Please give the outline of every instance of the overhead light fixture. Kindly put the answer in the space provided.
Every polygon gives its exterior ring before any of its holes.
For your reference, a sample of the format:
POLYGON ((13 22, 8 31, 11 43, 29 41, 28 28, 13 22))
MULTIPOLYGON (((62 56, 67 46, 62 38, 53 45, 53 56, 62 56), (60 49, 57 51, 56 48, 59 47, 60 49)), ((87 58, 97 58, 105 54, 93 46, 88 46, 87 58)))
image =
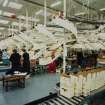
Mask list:
POLYGON ((17 22, 12 22, 12 25, 17 26, 20 24, 17 22))
POLYGON ((105 8, 101 8, 100 11, 105 11, 105 8))
POLYGON ((41 21, 39 20, 41 19, 35 19, 37 18, 34 19, 33 17, 32 21, 37 22, 41 21))
POLYGON ((14 32, 19 31, 16 29, 11 29, 11 28, 7 30, 11 31, 15 31, 14 32))
POLYGON ((76 13, 75 16, 85 15, 87 13, 83 12, 79 12, 81 13, 76 13))
POLYGON ((43 11, 44 10, 40 10, 36 12, 35 15, 40 15, 43 11))
POLYGON ((6 7, 8 3, 8 0, 4 0, 3 5, 1 6, 6 7))
MULTIPOLYGON (((52 14, 50 12, 46 12, 46 15, 49 16, 52 14)), ((44 16, 44 10, 41 14, 40 12, 40 15, 44 16)))
POLYGON ((27 18, 23 15, 19 15, 18 18, 21 19, 25 19, 27 18))
MULTIPOLYGON (((19 26, 20 24, 19 22, 12 22, 12 25, 17 26, 19 26)), ((22 26, 24 26, 24 23, 21 23, 21 25, 22 26)))
POLYGON ((8 7, 15 9, 20 9, 24 6, 23 5, 15 2, 10 1, 12 2, 9 2, 8 7))
POLYGON ((0 27, 0 30, 4 30, 5 28, 4 27, 0 27))
POLYGON ((38 22, 40 21, 40 19, 34 18, 33 17, 29 17, 29 21, 38 22))
POLYGON ((61 1, 57 1, 59 2, 56 2, 50 5, 52 7, 53 7, 57 6, 61 4, 61 1))
POLYGON ((9 16, 9 17, 16 14, 8 12, 3 12, 4 17, 5 16, 9 16))
MULTIPOLYGON (((44 16, 44 10, 40 10, 36 12, 35 15, 40 15, 44 16)), ((52 14, 48 12, 47 11, 46 15, 49 16, 52 14)))
POLYGON ((77 22, 76 25, 79 25, 83 22, 77 22))
POLYGON ((4 20, 0 19, 0 23, 3 24, 8 24, 10 22, 8 20, 4 20))
MULTIPOLYGON (((39 22, 40 20, 41 19, 37 19, 32 17, 28 17, 28 20, 31 21, 39 22)), ((26 16, 22 15, 19 15, 18 18, 21 19, 26 20, 26 16)))

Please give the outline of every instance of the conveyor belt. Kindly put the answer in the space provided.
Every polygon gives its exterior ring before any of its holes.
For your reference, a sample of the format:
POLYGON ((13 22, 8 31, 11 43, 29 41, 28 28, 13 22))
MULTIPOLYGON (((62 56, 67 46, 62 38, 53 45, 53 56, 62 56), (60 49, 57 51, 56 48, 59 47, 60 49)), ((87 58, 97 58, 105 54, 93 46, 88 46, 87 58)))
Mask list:
POLYGON ((58 96, 54 98, 53 98, 41 103, 37 104, 38 105, 79 105, 85 98, 81 96, 80 97, 76 97, 76 96, 70 99, 67 98, 63 96, 58 96))
POLYGON ((85 100, 85 97, 84 96, 80 96, 80 97, 75 96, 71 98, 70 99, 65 97, 61 95, 57 95, 57 93, 53 93, 55 94, 50 94, 50 95, 42 98, 38 100, 36 100, 32 102, 25 104, 26 105, 81 105, 79 104, 85 100))

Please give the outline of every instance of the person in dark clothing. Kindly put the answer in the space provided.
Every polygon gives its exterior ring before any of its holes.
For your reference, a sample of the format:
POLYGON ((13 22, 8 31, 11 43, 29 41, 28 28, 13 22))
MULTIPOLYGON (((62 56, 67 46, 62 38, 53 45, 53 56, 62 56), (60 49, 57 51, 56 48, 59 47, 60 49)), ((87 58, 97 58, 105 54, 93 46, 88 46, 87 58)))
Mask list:
POLYGON ((24 48, 23 53, 24 51, 23 56, 23 71, 28 73, 29 75, 30 71, 30 60, 29 55, 24 48))
POLYGON ((0 48, 0 61, 2 61, 2 50, 0 48))
POLYGON ((97 67, 97 63, 98 53, 97 53, 93 51, 92 54, 93 62, 93 66, 96 68, 97 67))
POLYGON ((20 63, 21 56, 18 52, 17 54, 17 49, 16 51, 14 48, 13 53, 12 55, 11 53, 10 60, 12 64, 12 66, 11 70, 6 73, 7 74, 13 74, 15 70, 16 71, 21 71, 21 61, 20 63))
POLYGON ((82 68, 83 64, 82 66, 83 62, 83 53, 81 52, 77 52, 77 60, 78 66, 79 64, 82 68))

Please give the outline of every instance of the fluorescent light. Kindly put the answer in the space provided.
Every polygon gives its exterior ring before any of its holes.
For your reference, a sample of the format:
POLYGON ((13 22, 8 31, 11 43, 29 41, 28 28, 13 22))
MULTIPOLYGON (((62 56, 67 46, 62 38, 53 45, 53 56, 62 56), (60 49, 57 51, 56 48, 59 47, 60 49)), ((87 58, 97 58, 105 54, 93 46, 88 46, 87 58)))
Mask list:
POLYGON ((15 29, 7 29, 10 31, 14 31, 14 32, 19 30, 15 29))
POLYGON ((5 28, 4 27, 0 27, 0 30, 4 30, 5 28))
POLYGON ((36 12, 35 15, 38 15, 42 13, 43 11, 44 10, 40 10, 36 12))
MULTIPOLYGON (((52 14, 49 12, 47 12, 46 15, 49 16, 52 14)), ((41 14, 40 12, 40 15, 44 16, 44 10, 41 14)))
POLYGON ((22 15, 19 15, 18 18, 21 19, 26 19, 26 17, 22 15))
POLYGON ((20 24, 17 22, 12 22, 12 25, 17 26, 20 24))
POLYGON ((0 19, 0 23, 3 24, 8 24, 9 22, 10 21, 0 19))
POLYGON ((75 16, 83 15, 87 14, 84 12, 79 12, 81 13, 76 13, 75 16))
POLYGON ((51 7, 53 7, 57 6, 61 4, 61 1, 57 1, 59 2, 56 2, 52 4, 51 3, 51 7))
POLYGON ((3 15, 6 16, 11 16, 16 14, 8 12, 7 12, 3 12, 3 15))
MULTIPOLYGON (((40 10, 36 12, 35 15, 40 15, 44 16, 44 10, 40 10)), ((47 11, 46 15, 49 16, 52 14, 48 12, 47 11)))
POLYGON ((29 17, 29 21, 39 22, 41 20, 36 18, 31 17, 29 17))
POLYGON ((6 7, 8 3, 8 0, 4 0, 3 5, 3 7, 6 7))
MULTIPOLYGON (((39 22, 40 20, 41 19, 37 19, 32 17, 28 17, 29 22, 30 21, 34 21, 39 22)), ((26 16, 21 15, 17 17, 19 18, 20 19, 26 20, 26 16)))
POLYGON ((80 22, 75 23, 78 25, 82 23, 80 22))
POLYGON ((105 8, 101 8, 100 11, 104 11, 105 9, 105 8))
POLYGON ((39 19, 34 18, 36 19, 34 19, 33 17, 32 21, 39 22, 41 20, 39 19))
POLYGON ((24 6, 23 5, 15 2, 10 1, 12 2, 9 2, 8 7, 15 9, 20 9, 24 6))

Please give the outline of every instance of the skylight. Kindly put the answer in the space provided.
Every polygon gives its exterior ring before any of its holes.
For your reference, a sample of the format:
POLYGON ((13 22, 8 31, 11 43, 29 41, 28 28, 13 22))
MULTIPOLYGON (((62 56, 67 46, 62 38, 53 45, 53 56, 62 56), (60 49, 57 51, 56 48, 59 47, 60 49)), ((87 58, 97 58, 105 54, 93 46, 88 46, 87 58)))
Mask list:
POLYGON ((10 22, 8 20, 4 20, 0 19, 0 23, 3 24, 8 24, 10 22))
POLYGON ((8 3, 8 0, 4 0, 3 5, 1 6, 6 7, 8 3))
POLYGON ((23 5, 15 2, 10 1, 12 2, 9 2, 8 7, 15 9, 20 9, 24 6, 23 5))
POLYGON ((7 12, 3 12, 3 15, 6 16, 11 16, 16 14, 8 12, 7 12))
POLYGON ((59 2, 56 2, 52 4, 51 3, 51 7, 53 7, 57 6, 61 4, 61 1, 57 1, 59 2))

